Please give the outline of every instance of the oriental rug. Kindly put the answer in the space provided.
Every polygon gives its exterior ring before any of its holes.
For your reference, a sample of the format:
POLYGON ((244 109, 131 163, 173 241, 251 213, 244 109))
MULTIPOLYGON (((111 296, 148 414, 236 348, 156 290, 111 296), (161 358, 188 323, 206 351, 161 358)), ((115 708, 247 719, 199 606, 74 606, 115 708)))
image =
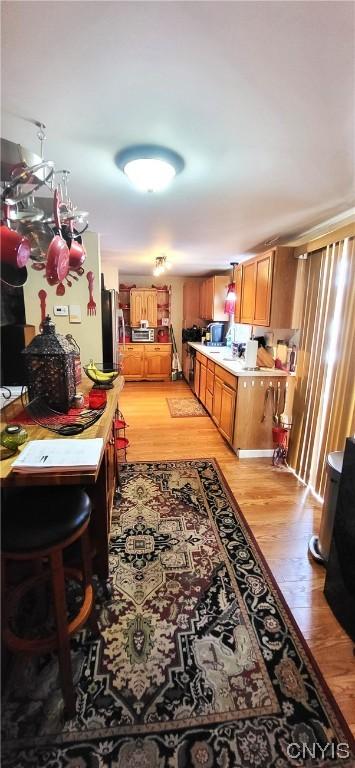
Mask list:
POLYGON ((63 724, 55 655, 22 665, 10 680, 3 708, 3 765, 7 768, 260 768, 355 766, 354 749, 350 734, 285 605, 253 537, 214 460, 201 460, 124 464, 120 502, 114 512, 110 560, 113 596, 103 605, 98 591, 101 637, 91 642, 84 629, 72 644, 78 708, 76 719, 63 724))
POLYGON ((189 397, 183 398, 166 398, 170 413, 172 418, 189 417, 199 417, 208 415, 203 406, 199 403, 197 399, 189 397))

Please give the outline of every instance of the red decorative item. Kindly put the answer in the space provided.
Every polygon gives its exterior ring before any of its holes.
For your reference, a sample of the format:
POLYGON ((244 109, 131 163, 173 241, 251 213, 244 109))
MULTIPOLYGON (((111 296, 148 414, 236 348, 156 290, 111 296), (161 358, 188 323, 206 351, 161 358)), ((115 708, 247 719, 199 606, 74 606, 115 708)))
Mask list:
POLYGON ((235 282, 233 282, 228 285, 227 291, 227 295, 225 300, 224 309, 225 314, 231 315, 234 314, 236 298, 235 286, 235 282))
POLYGON ((167 343, 170 341, 169 330, 167 327, 163 327, 165 328, 160 328, 157 332, 157 342, 162 343, 167 343))
POLYGON ((40 300, 41 318, 41 325, 44 320, 46 316, 46 301, 47 295, 46 291, 42 290, 38 291, 38 296, 40 300))
POLYGON ((89 301, 87 305, 87 314, 91 316, 92 315, 96 315, 96 304, 94 300, 93 293, 94 273, 91 271, 89 271, 86 276, 88 281, 89 291, 89 301))
POLYGON ((102 407, 107 401, 106 390, 96 389, 93 387, 89 393, 89 407, 94 409, 98 409, 102 407))

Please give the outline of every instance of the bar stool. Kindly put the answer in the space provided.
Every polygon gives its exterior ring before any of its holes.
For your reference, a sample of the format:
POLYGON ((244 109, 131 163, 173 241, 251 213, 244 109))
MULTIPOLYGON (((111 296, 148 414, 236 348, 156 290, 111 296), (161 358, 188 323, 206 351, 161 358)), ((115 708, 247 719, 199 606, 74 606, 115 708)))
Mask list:
POLYGON ((70 637, 89 621, 93 634, 99 634, 96 618, 93 612, 94 594, 92 583, 92 567, 88 528, 91 511, 91 501, 83 489, 73 487, 51 488, 46 487, 36 488, 31 487, 11 491, 6 500, 6 508, 2 510, 2 520, 3 634, 5 644, 11 651, 41 654, 57 649, 58 655, 60 680, 65 707, 65 717, 74 718, 76 710, 70 651, 70 637), (55 632, 45 637, 27 638, 18 636, 11 623, 21 598, 33 587, 40 588, 47 580, 51 581, 55 632), (15 586, 10 586, 6 591, 5 568, 9 561, 33 561, 36 575, 27 577, 15 586), (67 612, 65 576, 82 583, 83 601, 77 613, 69 620, 67 612), (77 540, 80 544, 81 554, 81 570, 63 564, 63 551, 77 540))

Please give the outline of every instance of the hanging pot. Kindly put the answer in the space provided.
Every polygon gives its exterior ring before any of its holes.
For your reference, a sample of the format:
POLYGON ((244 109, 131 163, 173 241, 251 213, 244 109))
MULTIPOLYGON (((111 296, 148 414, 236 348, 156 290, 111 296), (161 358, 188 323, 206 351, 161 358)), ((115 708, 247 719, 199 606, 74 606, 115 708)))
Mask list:
POLYGON ((57 230, 59 233, 54 236, 51 241, 47 252, 46 273, 46 277, 49 283, 52 285, 59 283, 67 276, 69 269, 69 251, 68 246, 61 234, 59 210, 59 204, 60 204, 58 191, 55 189, 54 196, 54 219, 57 230))
POLYGON ((47 258, 47 252, 54 235, 53 231, 49 225, 49 224, 41 222, 36 222, 32 224, 26 223, 28 224, 22 223, 17 226, 17 230, 27 237, 30 243, 31 249, 30 259, 34 262, 43 263, 43 265, 47 258))
POLYGON ((69 250, 69 264, 70 268, 76 270, 80 268, 86 259, 86 250, 82 243, 82 238, 74 227, 74 223, 72 219, 67 225, 63 226, 62 231, 63 236, 67 243, 69 250))
POLYGON ((5 204, 4 209, 4 219, 0 226, 0 242, 1 264, 1 280, 5 283, 13 287, 21 287, 27 282, 27 272, 26 265, 30 256, 30 244, 28 239, 8 226, 9 208, 5 204))

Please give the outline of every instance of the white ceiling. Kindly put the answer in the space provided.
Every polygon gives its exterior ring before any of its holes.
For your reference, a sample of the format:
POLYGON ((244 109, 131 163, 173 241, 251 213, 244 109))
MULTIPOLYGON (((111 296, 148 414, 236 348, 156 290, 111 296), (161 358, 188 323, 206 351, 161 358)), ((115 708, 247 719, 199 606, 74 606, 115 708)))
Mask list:
POLYGON ((101 233, 103 256, 117 263, 122 272, 150 274, 153 257, 165 251, 174 263, 173 274, 202 274, 215 269, 225 270, 231 262, 261 241, 297 232, 351 207, 354 200, 354 4, 349 2, 103 2, 3 2, 2 135, 35 150, 39 148, 34 127, 18 116, 42 120, 47 126, 46 154, 60 167, 71 168, 71 195, 80 208, 90 210, 90 228, 101 233), (187 166, 166 192, 155 195, 138 194, 114 164, 114 154, 128 144, 161 143, 181 153, 187 166))

